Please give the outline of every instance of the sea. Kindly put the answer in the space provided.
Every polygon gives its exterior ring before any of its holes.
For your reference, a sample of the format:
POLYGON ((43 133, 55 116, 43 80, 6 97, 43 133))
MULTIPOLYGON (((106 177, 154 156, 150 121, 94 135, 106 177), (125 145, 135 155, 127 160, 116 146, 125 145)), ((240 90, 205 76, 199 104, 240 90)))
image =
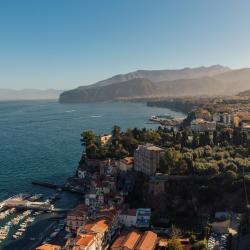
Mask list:
MULTIPOLYGON (((34 180, 43 181, 47 181, 59 184, 64 183, 67 178, 75 173, 80 158, 83 150, 80 141, 80 135, 83 130, 94 130, 97 134, 104 133, 110 133, 113 126, 117 125, 124 129, 136 127, 141 128, 157 128, 158 125, 149 122, 149 118, 153 115, 170 115, 177 118, 183 118, 184 114, 164 108, 150 107, 143 103, 113 102, 81 104, 62 104, 55 101, 18 101, 0 102, 0 201, 17 194, 22 193, 50 195, 52 191, 42 187, 35 186, 30 183, 34 180)), ((41 229, 41 223, 45 223, 46 217, 34 224, 33 228, 28 230, 23 238, 14 242, 10 237, 4 241, 0 243, 0 249, 12 250, 27 249, 32 249, 29 239, 38 237, 37 235, 41 229)), ((78 198, 70 194, 64 194, 63 198, 57 205, 63 207, 72 207, 78 198)))

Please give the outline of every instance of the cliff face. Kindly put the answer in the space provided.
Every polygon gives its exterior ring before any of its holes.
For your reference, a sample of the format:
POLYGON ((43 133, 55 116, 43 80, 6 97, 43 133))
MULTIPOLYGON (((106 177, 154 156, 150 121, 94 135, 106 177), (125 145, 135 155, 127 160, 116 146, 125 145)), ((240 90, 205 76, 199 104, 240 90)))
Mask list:
POLYGON ((83 86, 69 91, 63 92, 60 96, 60 102, 70 103, 77 102, 97 102, 108 101, 123 98, 123 99, 137 97, 178 96, 216 95, 230 95, 250 88, 250 69, 235 70, 231 70, 225 67, 219 66, 212 66, 207 68, 203 67, 192 69, 173 70, 145 71, 138 71, 123 75, 116 76, 89 86, 83 86))

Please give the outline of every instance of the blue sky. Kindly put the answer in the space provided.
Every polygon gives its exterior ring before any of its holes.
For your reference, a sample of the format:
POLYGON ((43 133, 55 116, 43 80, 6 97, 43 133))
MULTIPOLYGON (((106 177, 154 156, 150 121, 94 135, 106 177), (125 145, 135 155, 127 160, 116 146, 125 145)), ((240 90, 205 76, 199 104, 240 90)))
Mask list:
POLYGON ((25 88, 42 88, 70 89, 80 85, 89 84, 120 73, 125 73, 139 69, 157 69, 191 67, 205 65, 220 64, 229 66, 233 68, 250 67, 250 1, 246 0, 117 0, 4 0, 0 2, 0 88, 20 89, 25 88))

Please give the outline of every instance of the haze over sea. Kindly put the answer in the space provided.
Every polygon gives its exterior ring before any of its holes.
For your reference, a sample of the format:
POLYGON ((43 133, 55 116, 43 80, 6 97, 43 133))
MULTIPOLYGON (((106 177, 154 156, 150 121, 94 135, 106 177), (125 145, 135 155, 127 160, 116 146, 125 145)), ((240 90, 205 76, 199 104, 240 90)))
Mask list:
POLYGON ((32 180, 47 180, 52 182, 61 183, 65 181, 67 177, 73 174, 77 166, 81 155, 82 149, 80 142, 80 133, 84 130, 91 129, 98 133, 109 133, 113 125, 120 125, 123 129, 131 127, 157 127, 157 125, 147 124, 148 118, 152 115, 168 114, 177 117, 183 117, 183 114, 166 109, 153 107, 148 107, 144 104, 132 103, 111 103, 71 104, 60 104, 56 101, 14 101, 12 102, 0 102, 0 200, 21 192, 26 192, 30 193, 41 192, 41 188, 30 185, 32 180))

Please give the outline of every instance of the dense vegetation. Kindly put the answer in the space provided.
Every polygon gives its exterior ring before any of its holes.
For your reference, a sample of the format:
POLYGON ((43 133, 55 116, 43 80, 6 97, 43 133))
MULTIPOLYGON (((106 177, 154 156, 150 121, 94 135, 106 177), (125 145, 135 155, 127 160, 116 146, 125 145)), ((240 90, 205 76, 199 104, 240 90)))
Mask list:
POLYGON ((189 131, 177 132, 164 129, 160 127, 156 130, 148 129, 137 129, 139 128, 129 129, 124 132, 118 126, 114 126, 112 130, 112 141, 106 145, 102 145, 100 141, 100 137, 96 135, 93 131, 83 131, 81 142, 85 147, 86 153, 89 158, 102 159, 109 157, 119 159, 128 155, 132 155, 139 144, 152 143, 164 148, 165 150, 165 157, 161 159, 159 171, 166 174, 183 175, 196 175, 200 176, 207 175, 216 175, 221 174, 235 178, 244 170, 250 172, 250 140, 249 135, 236 129, 234 130, 230 129, 212 132, 196 133, 189 131))
MULTIPOLYGON (((149 182, 149 178, 139 173, 134 188, 126 200, 133 207, 140 207, 147 206, 151 207, 156 214, 166 216, 166 210, 171 218, 176 222, 178 217, 194 218, 201 214, 209 214, 213 211, 230 210, 239 211, 243 211, 245 207, 245 196, 243 186, 243 173, 250 172, 250 143, 249 134, 236 129, 224 129, 213 132, 197 133, 186 130, 179 132, 165 129, 160 127, 156 130, 135 128, 122 131, 119 127, 115 126, 112 131, 112 141, 106 145, 100 145, 100 137, 96 135, 93 131, 86 131, 82 133, 82 142, 86 149, 87 157, 91 158, 104 159, 108 157, 119 159, 125 156, 132 156, 135 150, 139 144, 152 143, 165 149, 164 157, 161 159, 159 172, 168 176, 173 176, 174 178, 168 181, 165 186, 165 192, 154 195, 148 192, 149 182)), ((250 178, 245 176, 245 181, 250 192, 250 178)))

